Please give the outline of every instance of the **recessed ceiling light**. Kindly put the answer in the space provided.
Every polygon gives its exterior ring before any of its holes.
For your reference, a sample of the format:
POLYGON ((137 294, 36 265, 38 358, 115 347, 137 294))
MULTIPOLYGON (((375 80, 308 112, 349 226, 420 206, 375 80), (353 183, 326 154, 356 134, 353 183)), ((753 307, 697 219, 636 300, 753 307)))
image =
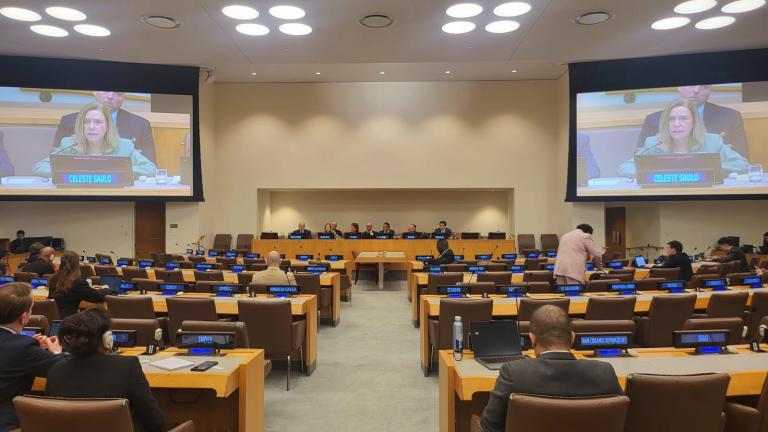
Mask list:
POLYGON ((483 12, 483 8, 479 4, 471 3, 461 3, 450 6, 446 10, 446 14, 451 17, 456 18, 468 18, 476 16, 483 12))
POLYGON ((0 9, 0 14, 8 18, 14 19, 14 20, 30 22, 38 21, 42 19, 41 15, 31 10, 15 7, 4 7, 0 9))
POLYGON ((517 73, 517 70, 513 70, 510 72, 514 73, 517 73))
POLYGON ((257 75, 257 72, 251 72, 252 77, 253 76, 257 75))
POLYGON ((270 32, 269 28, 263 25, 254 23, 244 23, 238 25, 235 27, 236 31, 246 35, 253 36, 262 36, 267 34, 270 32))
POLYGON ((519 28, 520 24, 515 21, 507 20, 502 20, 489 23, 485 26, 485 30, 491 33, 496 33, 498 34, 511 32, 519 28))
POLYGON ((248 20, 257 18, 259 16, 259 12, 255 9, 251 7, 247 6, 239 5, 230 5, 222 8, 222 13, 228 17, 235 19, 242 20, 248 20))
POLYGON ((315 72, 315 75, 319 75, 322 73, 318 72, 315 72))
POLYGON ((658 20, 652 23, 651 27, 656 30, 664 30, 675 29, 687 25, 690 21, 690 19, 686 17, 671 17, 658 20))
POLYGON ((380 71, 379 73, 380 75, 384 75, 386 73, 384 71, 380 71))
POLYGON ((735 18, 731 16, 716 16, 699 21, 695 25, 696 28, 705 30, 722 28, 731 24, 735 22, 735 18))
POLYGON ((66 7, 53 6, 45 9, 45 12, 52 17, 67 21, 82 21, 87 18, 85 14, 75 9, 70 8, 66 7))
POLYGON ((68 32, 64 29, 58 27, 47 25, 33 25, 29 27, 32 31, 41 35, 53 37, 63 37, 68 36, 68 32))
POLYGON ((306 15, 305 11, 301 8, 295 6, 285 5, 279 5, 273 7, 269 9, 269 13, 274 17, 280 19, 289 20, 293 20, 302 18, 306 15))
POLYGON ((73 27, 76 32, 89 36, 100 37, 105 37, 110 35, 111 31, 104 27, 95 25, 85 24, 78 24, 73 27))
POLYGON ((451 71, 449 70, 447 70, 443 73, 447 74, 451 74, 451 71))
POLYGON ((582 25, 595 25, 600 24, 606 22, 614 17, 613 13, 605 11, 596 11, 583 14, 579 16, 575 19, 575 22, 582 25))
POLYGON ((693 14, 703 12, 712 8, 716 6, 717 2, 716 0, 690 0, 681 3, 674 7, 674 13, 685 14, 693 14))
POLYGON ((766 4, 766 0, 737 0, 724 5, 720 10, 724 13, 741 13, 751 11, 761 7, 766 4))
POLYGON ((531 10, 532 6, 525 2, 507 2, 509 3, 504 3, 496 7, 493 12, 496 15, 502 17, 511 17, 523 15, 531 10))
POLYGON ((166 16, 146 15, 141 17, 141 21, 153 27, 163 29, 175 29, 181 27, 181 22, 170 17, 166 16))
POLYGON ((469 32, 475 29, 477 27, 474 23, 467 21, 454 21, 446 24, 442 26, 442 30, 447 33, 454 34, 460 34, 469 32))
POLYGON ((298 23, 286 23, 279 26, 279 29, 282 33, 294 36, 299 36, 306 35, 312 32, 312 28, 306 24, 298 23))

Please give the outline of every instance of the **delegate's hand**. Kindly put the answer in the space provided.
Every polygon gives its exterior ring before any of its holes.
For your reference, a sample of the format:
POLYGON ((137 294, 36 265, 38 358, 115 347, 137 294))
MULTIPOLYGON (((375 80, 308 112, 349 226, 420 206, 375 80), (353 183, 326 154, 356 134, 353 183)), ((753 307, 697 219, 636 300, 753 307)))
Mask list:
POLYGON ((92 288, 95 289, 100 290, 104 289, 108 289, 111 288, 107 285, 93 285, 92 288))
POLYGON ((62 352, 62 349, 60 345, 57 337, 55 336, 49 338, 39 334, 33 336, 38 342, 42 348, 47 350, 55 354, 58 354, 62 352))

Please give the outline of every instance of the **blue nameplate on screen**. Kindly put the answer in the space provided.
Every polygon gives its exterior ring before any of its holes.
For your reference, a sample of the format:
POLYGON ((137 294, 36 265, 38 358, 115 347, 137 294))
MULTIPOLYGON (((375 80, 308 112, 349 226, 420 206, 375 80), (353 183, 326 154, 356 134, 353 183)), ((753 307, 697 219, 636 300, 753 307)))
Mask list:
POLYGON ((245 258, 252 259, 256 259, 260 257, 260 254, 258 253, 247 253, 245 256, 245 258))
POLYGON ((478 260, 483 261, 487 261, 491 259, 491 255, 489 254, 477 254, 479 255, 475 255, 475 259, 478 260))
POLYGON ((186 253, 189 255, 192 255, 194 252, 194 250, 192 249, 186 249, 186 253))
POLYGON ((121 294, 125 294, 129 291, 134 291, 136 290, 135 285, 135 283, 131 282, 121 282, 118 293, 121 294))
POLYGON ((469 286, 438 286, 439 294, 443 295, 447 295, 454 298, 460 298, 469 292, 469 286))
POLYGON ((432 237, 435 239, 445 239, 446 237, 445 235, 441 234, 437 234, 432 237))
POLYGON ((208 250, 208 256, 211 257, 215 257, 219 256, 219 253, 217 251, 213 250, 208 250))
POLYGON ((176 294, 184 291, 185 284, 167 284, 163 283, 165 284, 160 284, 160 289, 163 295, 176 295, 176 294))
POLYGON ((230 297, 235 294, 240 292, 240 286, 236 285, 215 285, 215 295, 223 297, 230 297))
POLYGON ((416 255, 415 259, 422 262, 433 259, 435 257, 432 255, 416 255))
POLYGON ((34 289, 38 288, 42 286, 48 286, 48 279, 42 278, 31 278, 30 283, 34 289))
POLYGON ((530 259, 535 259, 539 257, 539 253, 537 252, 531 252, 526 254, 526 257, 530 259))
POLYGON ((230 270, 234 273, 238 273, 242 272, 246 270, 248 266, 244 265, 234 264, 236 265, 230 265, 230 270))
POLYGON ((579 296, 582 291, 582 286, 578 284, 569 284, 567 285, 557 285, 557 292, 561 293, 567 296, 579 296))
POLYGON ((328 240, 329 239, 333 239, 334 237, 334 235, 333 234, 329 234, 321 233, 322 234, 318 234, 318 239, 324 239, 328 240))
POLYGON ((140 268, 150 268, 154 266, 154 261, 148 260, 139 260, 139 262, 138 263, 140 268))
POLYGON ((574 343, 574 347, 578 350, 593 350, 596 356, 621 356, 623 351, 630 347, 631 333, 619 332, 614 333, 577 333, 574 343))
POLYGON ((711 288, 715 291, 723 291, 727 289, 727 280, 725 279, 712 279, 708 280, 705 280, 703 283, 705 288, 711 288))
POLYGON ((554 271, 555 265, 553 264, 545 264, 544 267, 545 270, 554 271))
POLYGON ((376 239, 389 239, 389 237, 385 235, 380 235, 376 236, 376 239))
POLYGON ((659 283, 659 287, 661 290, 665 290, 671 293, 680 293, 684 292, 685 286, 685 281, 663 281, 659 283))
POLYGON ((300 255, 296 255, 296 259, 300 261, 306 261, 310 260, 313 256, 314 255, 306 254, 298 254, 300 255))
POLYGON ((721 353, 723 347, 727 346, 729 334, 729 330, 711 330, 689 331, 673 331, 673 346, 676 348, 695 348, 696 352, 700 354, 709 353, 721 353))
POLYGON ((497 294, 506 294, 509 298, 519 297, 523 297, 527 287, 515 286, 497 286, 497 294))
POLYGON ((292 234, 287 238, 292 239, 303 239, 303 236, 301 235, 296 235, 292 234))
POLYGON ((99 263, 102 265, 111 265, 112 263, 112 262, 111 258, 103 258, 99 260, 99 263))
POLYGON ((630 295, 636 293, 637 285, 633 282, 629 282, 623 283, 613 283, 609 284, 609 292, 617 292, 623 295, 630 295))
POLYGON ((748 286, 751 288, 761 288, 762 286, 762 278, 758 276, 749 276, 745 277, 741 277, 741 285, 748 286))
POLYGON ((586 271, 593 271, 595 266, 594 267, 594 263, 586 263, 586 271))
POLYGON ((90 257, 86 257, 87 262, 92 264, 96 263, 96 258, 94 257, 88 256, 90 257))
POLYGON ((616 269, 622 269, 623 267, 622 262, 618 261, 610 261, 612 262, 608 262, 607 265, 609 268, 616 269))
POLYGON ((332 262, 335 262, 340 260, 344 258, 343 257, 342 255, 325 255, 325 259, 332 262))
POLYGON ((205 250, 199 249, 195 251, 195 255, 198 256, 203 256, 205 252, 203 251, 205 250))
POLYGON ((416 239, 419 237, 415 234, 405 234, 401 237, 404 239, 416 239))
POLYGON ((510 265, 507 267, 508 271, 515 273, 524 273, 525 271, 525 266, 523 265, 510 265))
POLYGON ((348 239, 360 239, 360 234, 351 234, 346 237, 348 239))
POLYGON ((0 275, 0 285, 2 285, 8 283, 15 282, 15 277, 10 275, 0 275))
POLYGON ((517 258, 517 254, 513 253, 503 253, 505 254, 501 254, 501 258, 505 260, 516 260, 517 258))
POLYGON ((645 183, 651 185, 710 185, 714 183, 713 174, 711 171, 682 171, 678 172, 668 171, 666 172, 648 172, 645 176, 645 183))
POLYGON ((126 259, 118 259, 117 262, 117 266, 120 267, 127 266, 130 264, 130 260, 126 259))
POLYGON ((431 273, 442 273, 442 267, 438 265, 434 265, 432 266, 428 266, 428 268, 427 270, 431 273))
POLYGON ((59 174, 59 184, 82 186, 124 185, 133 183, 133 179, 128 179, 119 173, 107 173, 109 172, 91 173, 68 172, 59 174))
POLYGON ((486 271, 488 267, 484 266, 467 266, 467 270, 468 272, 477 273, 481 273, 486 271))
POLYGON ((291 295, 296 295, 300 294, 299 286, 286 285, 282 286, 267 286, 267 294, 273 295, 276 297, 287 297, 291 295))
POLYGON ((454 255, 454 261, 457 262, 463 260, 464 260, 465 255, 454 255))
POLYGON ((305 271, 316 274, 320 274, 325 272, 329 270, 327 266, 307 266, 305 271))
POLYGON ((558 253, 554 252, 550 251, 551 252, 546 252, 546 256, 549 258, 556 258, 557 254, 558 253))
POLYGON ((181 264, 177 262, 167 262, 166 265, 166 270, 175 270, 180 268, 181 266, 181 264))
POLYGON ((213 265, 209 263, 199 263, 201 264, 197 264, 196 267, 197 271, 201 271, 202 272, 210 270, 213 268, 213 265))
POLYGON ((226 259, 227 258, 236 258, 237 256, 237 252, 231 251, 227 252, 225 254, 226 259))

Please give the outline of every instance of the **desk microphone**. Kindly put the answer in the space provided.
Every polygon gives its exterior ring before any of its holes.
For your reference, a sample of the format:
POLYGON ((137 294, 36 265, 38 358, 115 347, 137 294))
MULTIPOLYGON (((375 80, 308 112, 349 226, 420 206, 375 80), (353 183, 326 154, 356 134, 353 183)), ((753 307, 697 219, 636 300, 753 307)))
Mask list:
POLYGON ((639 153, 636 154, 639 155, 643 155, 650 151, 651 150, 656 148, 664 144, 664 142, 663 141, 659 139, 657 143, 654 145, 644 150, 639 153))
POLYGON ((499 246, 500 245, 496 244, 493 250, 490 255, 489 262, 493 259, 493 255, 497 250, 499 246))
POLYGON ((65 150, 73 147, 77 147, 79 144, 78 142, 74 141, 71 144, 65 147, 60 147, 49 154, 54 155, 55 155, 65 150))
POLYGON ((114 251, 110 250, 110 254, 116 258, 117 258, 117 255, 114 251))

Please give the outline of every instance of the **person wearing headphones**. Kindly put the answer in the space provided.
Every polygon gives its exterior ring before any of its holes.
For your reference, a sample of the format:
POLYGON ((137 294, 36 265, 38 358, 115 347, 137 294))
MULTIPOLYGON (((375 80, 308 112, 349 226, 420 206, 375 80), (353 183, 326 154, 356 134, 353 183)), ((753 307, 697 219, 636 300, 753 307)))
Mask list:
POLYGON ((128 400, 135 431, 152 432, 159 432, 167 430, 165 420, 157 402, 152 393, 137 356, 108 355, 113 351, 112 334, 109 330, 109 321, 103 309, 93 308, 70 316, 62 321, 58 335, 62 348, 70 357, 54 365, 48 372, 46 387, 46 396, 66 398, 123 398, 128 400))
POLYGON ((448 241, 445 239, 438 239, 436 245, 437 249, 439 253, 438 257, 436 258, 425 261, 425 264, 430 265, 434 265, 451 264, 455 262, 454 252, 450 249, 448 241))

